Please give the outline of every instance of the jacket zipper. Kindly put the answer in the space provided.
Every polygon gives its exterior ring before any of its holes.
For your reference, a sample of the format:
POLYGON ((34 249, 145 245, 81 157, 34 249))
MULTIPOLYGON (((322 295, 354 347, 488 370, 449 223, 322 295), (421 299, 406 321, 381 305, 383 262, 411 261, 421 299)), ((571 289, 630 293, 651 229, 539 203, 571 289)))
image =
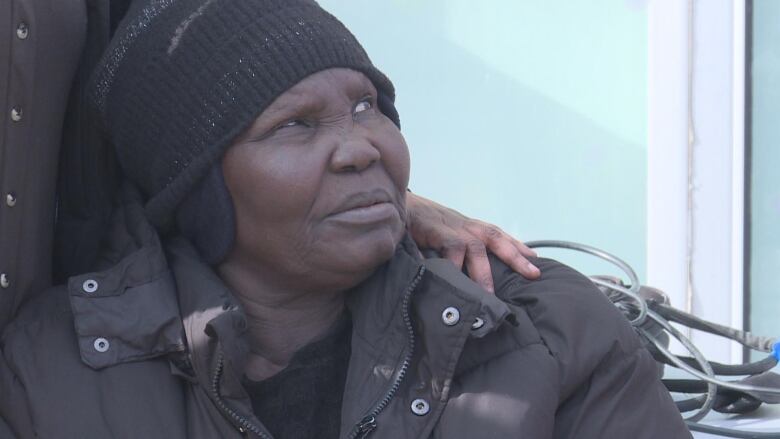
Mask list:
POLYGON ((231 419, 238 424, 238 429, 241 433, 245 433, 248 431, 263 439, 273 439, 272 437, 265 433, 258 427, 249 420, 239 414, 228 406, 222 399, 219 394, 219 381, 223 371, 224 365, 224 358, 222 352, 218 352, 217 363, 212 379, 211 389, 214 400, 219 409, 231 419))
MULTIPOLYGON (((408 334, 408 350, 402 362, 395 379, 385 395, 375 407, 355 426, 347 437, 351 439, 365 439, 378 426, 376 418, 380 412, 386 408, 398 390, 411 364, 415 346, 415 335, 409 311, 411 296, 425 273, 425 267, 421 266, 416 275, 405 291, 402 304, 402 315, 408 334)), ((239 431, 243 433, 249 431, 263 439, 274 439, 250 421, 229 407, 222 399, 219 394, 219 382, 224 366, 224 358, 222 352, 218 352, 217 363, 212 379, 211 386, 212 394, 215 402, 222 412, 239 425, 239 431)))
POLYGON ((376 419, 380 412, 386 408, 398 390, 411 364, 412 358, 414 354, 415 344, 415 337, 414 330, 409 312, 409 307, 412 295, 426 271, 425 267, 421 266, 416 275, 407 288, 404 294, 402 306, 402 316, 408 332, 408 350, 402 362, 395 379, 385 395, 375 407, 355 425, 350 433, 347 437, 349 439, 363 439, 369 436, 378 426, 376 419))

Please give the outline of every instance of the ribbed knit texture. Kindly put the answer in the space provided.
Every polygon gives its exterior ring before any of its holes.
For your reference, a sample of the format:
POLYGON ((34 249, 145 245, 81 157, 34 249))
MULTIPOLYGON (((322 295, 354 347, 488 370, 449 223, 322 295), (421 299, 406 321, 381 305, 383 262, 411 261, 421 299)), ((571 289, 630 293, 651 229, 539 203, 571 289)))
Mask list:
MULTIPOLYGON (((394 89, 390 82, 372 63, 353 35, 334 17, 310 0, 149 0, 134 2, 93 78, 92 97, 116 150, 119 162, 127 176, 140 187, 148 199, 146 209, 149 219, 159 227, 169 227, 175 208, 220 157, 225 149, 274 99, 309 75, 329 68, 344 67, 363 72, 390 101, 394 101, 394 89)), ((398 115, 391 106, 381 109, 398 125, 398 115)))

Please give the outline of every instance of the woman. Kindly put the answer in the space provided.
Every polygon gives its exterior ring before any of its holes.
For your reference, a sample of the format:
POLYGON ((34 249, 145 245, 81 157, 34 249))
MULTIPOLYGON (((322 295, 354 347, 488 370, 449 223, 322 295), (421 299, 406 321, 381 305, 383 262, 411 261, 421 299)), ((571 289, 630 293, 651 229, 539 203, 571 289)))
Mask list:
POLYGON ((1 413, 9 428, 21 437, 300 438, 458 438, 462 437, 603 438, 681 438, 690 436, 655 373, 655 364, 623 318, 587 279, 554 261, 540 260, 542 279, 529 282, 494 260, 495 295, 487 294, 448 262, 421 259, 414 243, 406 237, 406 192, 410 161, 393 104, 394 89, 343 25, 310 0, 178 0, 134 6, 95 77, 94 96, 128 179, 102 266, 31 302, 5 332, 0 376, 1 413))

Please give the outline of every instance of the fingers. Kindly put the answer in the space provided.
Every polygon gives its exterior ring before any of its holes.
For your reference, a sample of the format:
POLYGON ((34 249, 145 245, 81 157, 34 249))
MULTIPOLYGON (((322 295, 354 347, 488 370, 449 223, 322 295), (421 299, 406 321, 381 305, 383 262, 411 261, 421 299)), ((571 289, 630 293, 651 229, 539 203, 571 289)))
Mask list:
POLYGON ((521 253, 523 255, 526 257, 538 257, 538 255, 536 251, 531 248, 527 246, 522 242, 513 238, 512 239, 515 244, 515 245, 521 253))
POLYGON ((467 238, 464 236, 453 234, 448 238, 438 241, 442 244, 433 247, 437 248, 442 257, 451 261, 457 268, 462 269, 465 264, 469 277, 489 292, 494 292, 494 285, 486 247, 482 241, 473 236, 467 238))
POLYGON ((499 228, 484 222, 467 218, 457 212, 407 192, 408 214, 407 228, 420 248, 435 249, 442 257, 452 261, 455 266, 460 269, 465 265, 471 278, 488 291, 494 292, 494 285, 488 257, 488 251, 493 253, 516 272, 529 279, 537 279, 541 273, 528 259, 537 255, 534 251, 499 228))
POLYGON ((489 250, 515 271, 519 273, 527 279, 537 279, 541 274, 540 270, 526 258, 537 256, 533 253, 524 253, 523 246, 528 250, 532 250, 519 243, 505 240, 489 243, 489 250))
POLYGON ((541 275, 540 270, 530 262, 527 258, 537 256, 536 252, 521 242, 515 239, 496 226, 482 223, 477 225, 477 230, 471 231, 476 235, 481 237, 488 249, 512 269, 528 279, 536 279, 541 275))
POLYGON ((467 245, 467 251, 465 263, 470 278, 490 293, 494 293, 494 284, 486 247, 481 240, 472 240, 467 245))
POLYGON ((450 260, 458 269, 462 269, 466 255, 467 249, 465 241, 454 235, 453 237, 445 240, 442 240, 440 245, 433 245, 432 247, 437 249, 443 258, 450 260))

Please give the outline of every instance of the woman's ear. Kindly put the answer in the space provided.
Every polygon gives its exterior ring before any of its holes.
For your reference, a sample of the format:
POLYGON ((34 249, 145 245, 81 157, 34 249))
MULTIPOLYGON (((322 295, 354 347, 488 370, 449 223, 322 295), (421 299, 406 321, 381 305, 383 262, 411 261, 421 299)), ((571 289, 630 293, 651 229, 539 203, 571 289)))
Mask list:
POLYGON ((395 125, 400 129, 400 124, 399 115, 396 108, 394 104, 394 100, 389 96, 381 91, 379 91, 377 98, 377 103, 380 110, 385 116, 392 120, 395 125))

